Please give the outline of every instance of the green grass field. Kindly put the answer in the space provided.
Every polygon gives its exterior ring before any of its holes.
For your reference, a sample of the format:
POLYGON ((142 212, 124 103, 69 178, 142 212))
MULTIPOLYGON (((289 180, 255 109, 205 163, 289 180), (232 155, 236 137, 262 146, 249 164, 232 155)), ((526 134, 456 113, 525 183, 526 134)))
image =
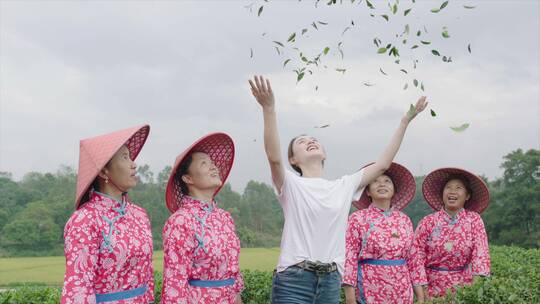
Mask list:
MULTIPOLYGON (((19 285, 28 283, 52 286, 62 286, 65 267, 65 260, 63 256, 54 256, 52 257, 36 257, 14 258, 0 258, 0 287, 19 285)), ((260 270, 270 270, 274 269, 278 259, 279 253, 279 248, 241 248, 240 265, 241 269, 260 270)), ((163 267, 163 251, 156 251, 154 254, 154 266, 156 271, 162 271, 163 267)))

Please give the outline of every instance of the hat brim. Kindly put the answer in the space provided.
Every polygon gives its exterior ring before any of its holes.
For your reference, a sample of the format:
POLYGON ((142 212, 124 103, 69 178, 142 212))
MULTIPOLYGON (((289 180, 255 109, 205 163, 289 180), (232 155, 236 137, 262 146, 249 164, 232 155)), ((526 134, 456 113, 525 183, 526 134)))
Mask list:
POLYGON ((89 197, 90 188, 99 173, 112 158, 117 151, 125 144, 130 152, 130 157, 133 161, 137 158, 148 137, 150 129, 148 124, 143 125, 110 133, 92 138, 81 140, 79 167, 77 178, 77 187, 75 205, 75 209, 79 208, 86 202, 89 197), (103 146, 101 149, 95 146, 103 146))
POLYGON ((170 174, 166 189, 166 205, 170 212, 173 213, 179 208, 184 193, 182 191, 179 179, 176 173, 179 167, 186 158, 186 157, 195 152, 202 152, 208 154, 218 169, 222 183, 220 187, 215 191, 214 196, 219 192, 225 183, 228 177, 234 161, 235 150, 234 143, 231 137, 224 133, 212 133, 201 138, 194 143, 176 158, 175 162, 170 174))
POLYGON ((422 185, 422 190, 424 198, 431 208, 437 211, 442 209, 444 205, 442 194, 445 185, 451 176, 458 175, 462 176, 467 179, 470 188, 472 192, 469 200, 465 203, 464 208, 481 214, 489 205, 490 196, 488 187, 482 179, 476 175, 463 169, 457 168, 440 168, 429 173, 425 178, 422 185))
MULTIPOLYGON (((399 211, 403 209, 413 200, 416 190, 416 183, 413 175, 407 168, 397 163, 393 162, 384 174, 387 175, 391 178, 394 185, 394 194, 391 200, 391 206, 399 211)), ((358 209, 365 209, 371 204, 371 200, 367 194, 367 189, 369 185, 364 188, 359 200, 353 202, 353 205, 358 209)), ((368 167, 374 163, 371 163, 364 166, 363 168, 368 167)))

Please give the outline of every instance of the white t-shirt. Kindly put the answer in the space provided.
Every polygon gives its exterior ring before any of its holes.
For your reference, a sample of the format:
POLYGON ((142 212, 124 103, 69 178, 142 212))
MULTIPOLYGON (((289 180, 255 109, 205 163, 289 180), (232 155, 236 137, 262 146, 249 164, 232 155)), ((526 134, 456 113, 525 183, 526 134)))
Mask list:
POLYGON ((282 271, 290 266, 306 260, 327 263, 336 262, 339 271, 343 276, 345 259, 345 239, 347 223, 351 202, 359 198, 363 189, 358 189, 362 179, 363 169, 351 175, 347 175, 335 180, 328 180, 321 178, 310 178, 300 177, 286 168, 281 193, 278 192, 278 200, 283 208, 285 220, 281 242, 281 251, 276 271, 282 271))

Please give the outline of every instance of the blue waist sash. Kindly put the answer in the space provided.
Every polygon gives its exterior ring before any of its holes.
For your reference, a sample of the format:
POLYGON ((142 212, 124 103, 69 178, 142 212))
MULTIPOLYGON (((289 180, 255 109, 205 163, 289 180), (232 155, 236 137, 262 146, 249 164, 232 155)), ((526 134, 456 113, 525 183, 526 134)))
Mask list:
POLYGON ((222 280, 190 280, 188 281, 189 285, 197 287, 221 287, 233 285, 235 283, 235 279, 231 278, 230 279, 222 280))
POLYGON ((379 265, 386 266, 398 266, 407 264, 405 259, 392 260, 376 259, 375 259, 367 259, 359 261, 359 264, 379 265))
POLYGON ((370 265, 385 266, 397 266, 406 265, 406 260, 404 259, 393 260, 375 259, 366 259, 358 262, 358 276, 357 274, 359 292, 358 297, 358 302, 363 304, 366 303, 366 300, 363 288, 363 282, 361 265, 366 264, 370 265))
POLYGON ((96 303, 100 303, 107 302, 123 300, 132 298, 145 294, 148 289, 147 285, 140 286, 142 287, 118 292, 107 293, 103 294, 97 294, 95 295, 96 299, 96 303))
POLYGON ((453 272, 462 271, 468 268, 469 264, 467 264, 460 267, 452 268, 443 267, 427 266, 427 268, 436 271, 446 271, 453 272))

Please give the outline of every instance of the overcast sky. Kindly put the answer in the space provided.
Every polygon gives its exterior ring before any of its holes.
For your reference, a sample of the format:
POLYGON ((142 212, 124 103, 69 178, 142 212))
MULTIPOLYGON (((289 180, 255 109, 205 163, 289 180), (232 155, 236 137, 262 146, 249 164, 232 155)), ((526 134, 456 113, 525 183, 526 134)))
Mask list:
POLYGON ((196 139, 209 132, 224 131, 233 136, 237 149, 236 161, 229 180, 238 191, 251 179, 270 183, 270 176, 262 141, 262 112, 250 93, 247 79, 254 74, 263 74, 271 79, 276 96, 278 120, 283 154, 291 137, 304 133, 315 135, 327 149, 326 176, 331 179, 350 172, 378 158, 406 110, 423 92, 411 85, 414 78, 423 82, 431 106, 410 125, 396 161, 405 165, 417 176, 442 166, 459 166, 491 178, 500 177, 502 157, 515 149, 540 149, 540 1, 453 1, 438 14, 429 11, 444 1, 401 1, 397 15, 392 15, 384 1, 372 1, 378 9, 371 11, 363 4, 328 7, 323 0, 316 9, 312 1, 135 1, 1 1, 0 5, 0 171, 10 171, 17 180, 29 171, 54 172, 63 164, 77 168, 80 139, 144 123, 151 124, 150 137, 136 162, 149 165, 156 174, 196 139), (299 59, 290 42, 281 55, 276 54, 274 40, 284 43, 292 32, 297 32, 296 46, 311 58, 327 46, 331 48, 323 63, 329 68, 320 67, 297 84, 294 69, 299 59), (401 60, 399 65, 386 55, 377 55, 374 36, 386 42, 399 41, 401 60), (403 32, 405 23, 410 25, 411 33, 405 46, 393 34, 403 32), (449 65, 430 53, 433 48, 454 59, 449 65), (470 128, 458 134, 448 127, 470 122, 470 128), (433 42, 411 52, 410 46, 420 39, 433 42), (316 31, 310 24, 317 20, 328 22, 316 31), (379 17, 371 18, 369 13, 390 15, 390 23, 379 17), (447 26, 451 39, 441 37, 442 26, 447 26), (344 59, 336 49, 338 42, 343 42, 344 59), (356 25, 341 35, 352 19, 356 25), (411 68, 414 57, 420 60, 416 69, 411 68), (403 18, 403 10, 413 7, 410 14, 403 18), (336 72, 335 67, 348 69, 344 74, 336 72), (294 58, 284 69, 283 62, 288 58, 294 58), (260 18, 256 13, 262 4, 264 8, 260 18), (417 29, 422 29, 422 36, 415 38, 417 29), (303 36, 299 33, 304 27, 309 31, 303 36), (429 108, 438 114, 431 118, 429 108), (330 123, 328 128, 313 128, 330 123), (466 10, 464 4, 477 6, 466 10))

